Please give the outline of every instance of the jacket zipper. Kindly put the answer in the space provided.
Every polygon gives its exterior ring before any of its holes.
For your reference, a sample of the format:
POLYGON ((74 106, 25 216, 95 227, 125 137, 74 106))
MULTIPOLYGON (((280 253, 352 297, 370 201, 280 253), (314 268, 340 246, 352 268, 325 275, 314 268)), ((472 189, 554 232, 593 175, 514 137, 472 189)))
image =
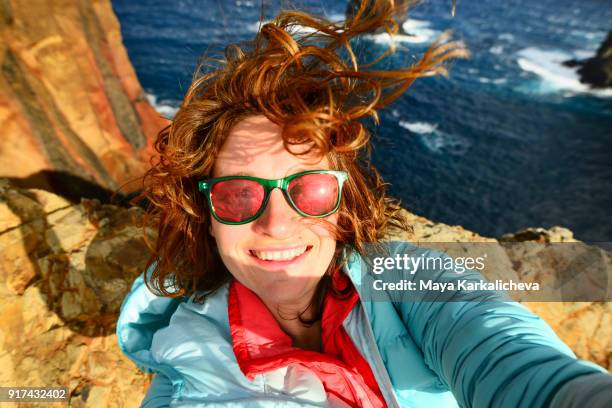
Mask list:
POLYGON ((361 297, 359 299, 361 307, 361 311, 365 317, 366 323, 366 337, 368 338, 370 345, 374 345, 370 349, 373 353, 373 362, 381 380, 383 382, 383 386, 387 388, 387 393, 391 398, 391 406, 394 408, 401 408, 398 401, 388 373, 381 356, 375 339, 373 333, 373 331, 369 317, 361 297))

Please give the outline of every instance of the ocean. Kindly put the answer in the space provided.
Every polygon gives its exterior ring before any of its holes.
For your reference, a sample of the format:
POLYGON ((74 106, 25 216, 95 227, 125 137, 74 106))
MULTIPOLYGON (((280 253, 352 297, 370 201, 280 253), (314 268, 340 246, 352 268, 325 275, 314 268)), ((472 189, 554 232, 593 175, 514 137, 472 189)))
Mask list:
MULTIPOLYGON (((612 26, 612 5, 609 0, 564 0, 458 1, 456 16, 451 16, 451 0, 429 0, 412 9, 404 28, 414 35, 396 38, 397 52, 389 63, 402 63, 422 54, 443 31, 453 29, 454 37, 465 42, 472 55, 469 60, 455 60, 450 65, 450 77, 421 78, 392 106, 381 112, 381 125, 375 128, 373 161, 390 186, 390 194, 400 199, 404 207, 433 221, 462 226, 483 235, 495 237, 527 227, 550 227, 558 225, 570 228, 578 239, 591 242, 612 242, 612 91, 592 91, 579 82, 574 70, 564 67, 561 61, 592 56, 612 26)), ((238 0, 179 0, 170 2, 159 0, 113 0, 113 7, 120 21, 125 46, 147 96, 161 114, 172 118, 188 86, 197 63, 202 54, 218 55, 228 43, 249 40, 255 34, 262 11, 262 1, 238 0)), ((324 15, 333 20, 343 19, 346 1, 319 0, 301 1, 291 1, 291 7, 324 15)), ((368 53, 381 52, 390 40, 382 34, 363 38, 368 53)), ((281 8, 280 1, 264 1, 264 18, 270 18, 281 8)))

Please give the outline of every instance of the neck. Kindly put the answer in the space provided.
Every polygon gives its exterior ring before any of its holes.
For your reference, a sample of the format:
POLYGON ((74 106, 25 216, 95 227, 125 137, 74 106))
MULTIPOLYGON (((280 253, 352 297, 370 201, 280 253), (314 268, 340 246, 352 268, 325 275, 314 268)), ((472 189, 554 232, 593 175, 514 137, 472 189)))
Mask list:
POLYGON ((315 313, 310 302, 299 307, 295 304, 290 305, 272 304, 264 302, 272 314, 282 330, 293 340, 293 346, 307 350, 318 351, 322 351, 321 330, 321 321, 320 319, 311 325, 307 326, 303 324, 297 316, 303 311, 302 318, 305 320, 313 319, 315 313))

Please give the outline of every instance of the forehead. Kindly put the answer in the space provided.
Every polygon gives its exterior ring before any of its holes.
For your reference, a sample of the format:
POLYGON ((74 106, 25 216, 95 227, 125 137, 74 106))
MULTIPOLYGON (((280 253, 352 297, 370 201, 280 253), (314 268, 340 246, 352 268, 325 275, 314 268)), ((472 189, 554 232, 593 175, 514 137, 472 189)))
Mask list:
MULTIPOLYGON (((295 156, 284 148, 282 138, 282 128, 263 116, 252 116, 243 120, 232 128, 215 162, 212 175, 214 177, 234 175, 248 175, 265 178, 281 178, 300 171, 310 169, 329 169, 329 164, 327 158, 319 156, 313 152, 306 155, 295 156)), ((302 152, 307 150, 307 145, 292 145, 291 149, 295 152, 302 152)))

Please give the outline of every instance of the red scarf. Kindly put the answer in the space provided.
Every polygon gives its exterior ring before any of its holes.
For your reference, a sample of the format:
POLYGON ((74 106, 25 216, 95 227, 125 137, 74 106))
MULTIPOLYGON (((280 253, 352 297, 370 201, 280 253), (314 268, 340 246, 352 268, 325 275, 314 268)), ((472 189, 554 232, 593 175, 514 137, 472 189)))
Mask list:
POLYGON ((293 347, 291 338, 283 331, 265 305, 255 293, 235 280, 230 284, 228 304, 229 320, 234 352, 241 370, 248 379, 252 380, 256 375, 292 364, 298 364, 306 367, 316 374, 321 381, 330 399, 339 399, 352 407, 362 407, 364 402, 359 399, 358 394, 365 395, 372 407, 387 407, 384 399, 369 365, 355 346, 342 324, 359 299, 358 294, 345 275, 341 272, 334 275, 336 287, 345 287, 351 285, 350 293, 340 299, 329 291, 325 298, 322 319, 322 335, 323 353, 293 347))

